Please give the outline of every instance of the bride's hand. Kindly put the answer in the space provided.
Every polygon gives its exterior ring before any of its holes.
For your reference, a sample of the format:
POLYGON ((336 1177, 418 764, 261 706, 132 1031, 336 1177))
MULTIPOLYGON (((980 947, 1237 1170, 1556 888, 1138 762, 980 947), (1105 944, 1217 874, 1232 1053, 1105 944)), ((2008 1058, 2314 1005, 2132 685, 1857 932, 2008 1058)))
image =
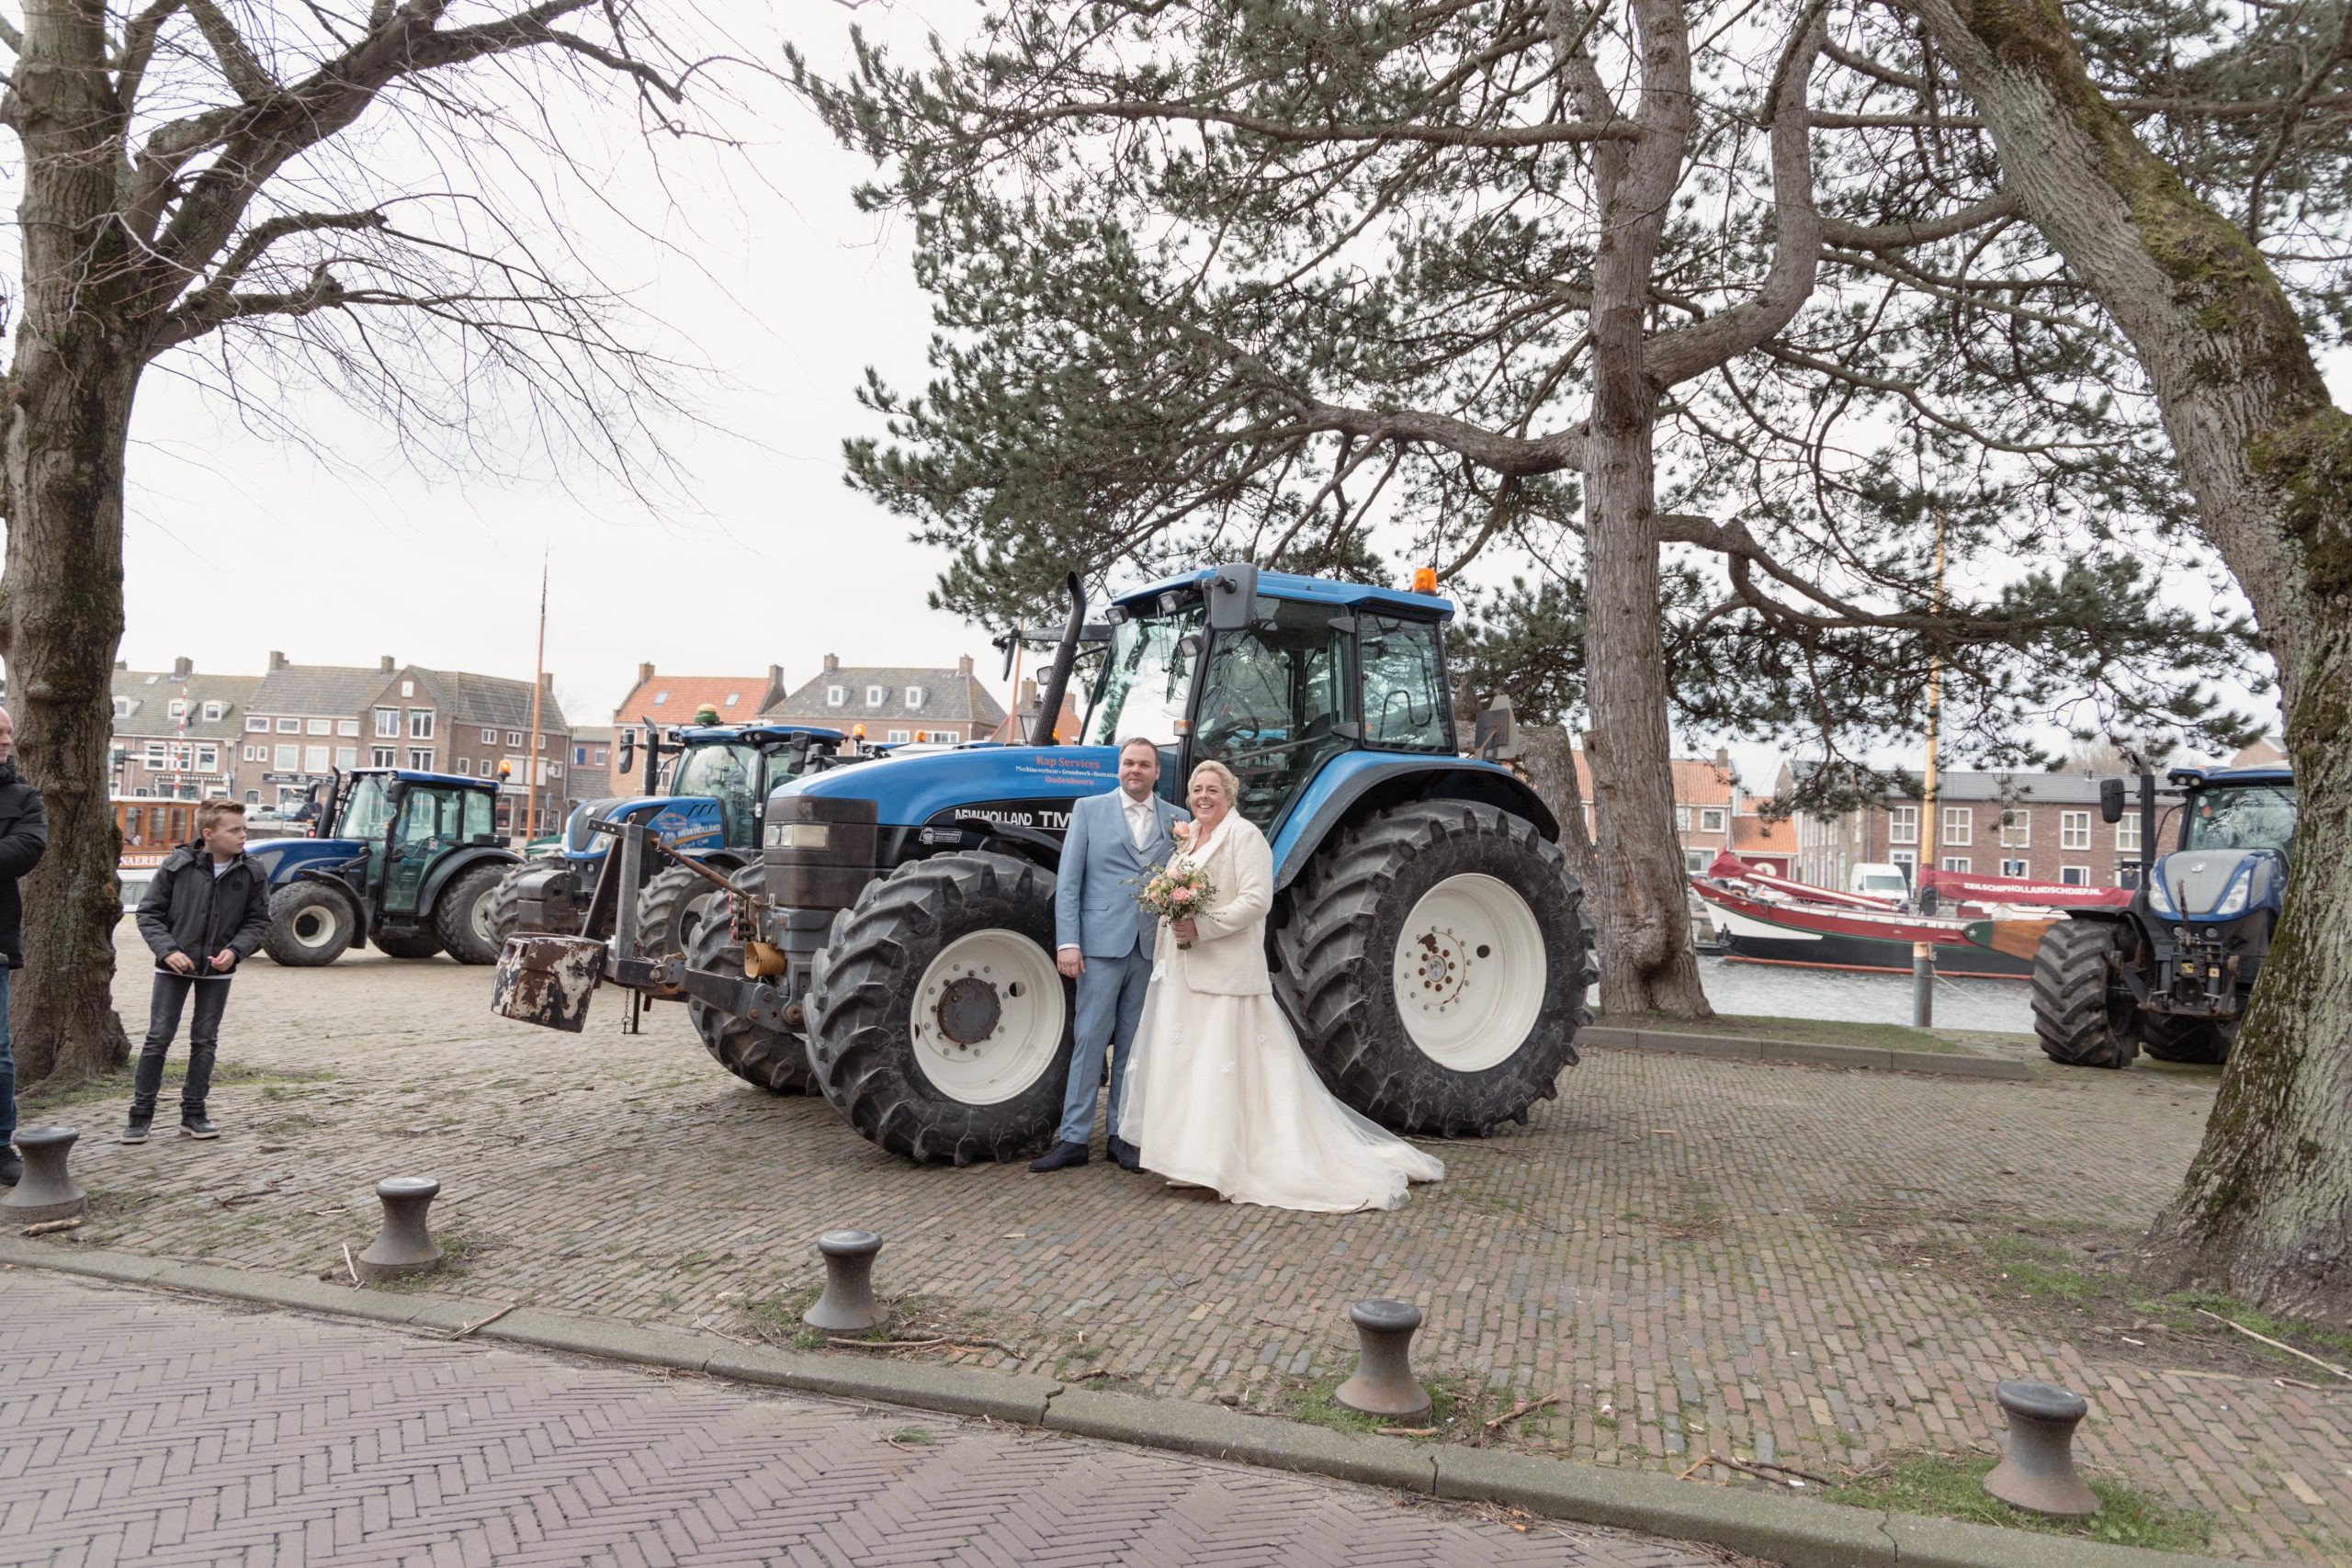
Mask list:
POLYGON ((1198 934, 1194 920, 1189 917, 1170 922, 1170 932, 1179 942, 1190 942, 1197 939, 1198 934))

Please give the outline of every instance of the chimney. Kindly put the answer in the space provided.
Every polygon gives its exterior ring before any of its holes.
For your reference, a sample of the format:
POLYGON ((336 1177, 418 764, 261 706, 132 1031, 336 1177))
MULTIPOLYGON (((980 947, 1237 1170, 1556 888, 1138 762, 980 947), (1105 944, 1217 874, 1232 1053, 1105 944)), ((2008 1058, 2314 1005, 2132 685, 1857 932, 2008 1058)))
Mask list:
POLYGON ((639 676, 638 684, 641 687, 650 682, 655 676, 655 665, 651 662, 641 662, 639 666, 639 676))
POLYGON ((969 654, 959 657, 957 667, 957 674, 962 677, 971 677, 974 672, 974 660, 969 654))
POLYGON ((553 684, 553 673, 549 671, 542 671, 539 680, 539 685, 542 693, 551 696, 553 684))
POLYGON ((828 652, 823 659, 823 672, 829 675, 837 673, 840 667, 837 656, 828 652))
POLYGON ((115 662, 114 667, 117 671, 128 671, 128 660, 119 659, 115 662))
POLYGON ((192 660, 186 656, 175 658, 172 673, 175 677, 184 679, 192 674, 192 660))
POLYGON ((1040 707, 1041 696, 1037 682, 1034 678, 1024 677, 1022 682, 1019 702, 1019 711, 1034 713, 1040 707))
POLYGON ((268 656, 268 669, 273 671, 288 668, 288 661, 283 651, 272 650, 268 656))
POLYGON ((767 677, 767 691, 774 698, 780 698, 784 692, 784 672, 780 664, 772 664, 768 667, 767 677))
POLYGON ((389 655, 379 656, 379 672, 389 675, 394 671, 396 667, 394 659, 389 655))

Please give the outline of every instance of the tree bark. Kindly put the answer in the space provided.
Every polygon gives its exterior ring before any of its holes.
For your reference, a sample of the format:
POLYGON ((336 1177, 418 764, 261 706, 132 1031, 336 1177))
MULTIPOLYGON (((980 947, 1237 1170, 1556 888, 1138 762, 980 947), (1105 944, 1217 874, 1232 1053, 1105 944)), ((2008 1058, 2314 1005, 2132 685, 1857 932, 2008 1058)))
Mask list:
POLYGON ((0 577, 0 657, 6 657, 19 769, 43 791, 50 826, 49 852, 22 886, 27 961, 10 1011, 20 1082, 77 1082, 124 1064, 128 1041, 111 1006, 119 843, 105 786, 112 711, 109 674, 120 637, 123 476, 130 414, 143 352, 125 294, 132 276, 120 225, 113 220, 122 118, 105 73, 104 6, 96 0, 39 0, 27 6, 18 60, 1 117, 17 130, 26 155, 17 227, 23 250, 23 314, 0 416, 0 504, 8 524, 5 575, 0 577))
POLYGON ((2296 773, 2301 818, 2285 908, 2199 1150, 2183 1186, 2143 1245, 2143 1269, 2162 1284, 2212 1284, 2268 1309, 2337 1325, 2352 1323, 2352 757, 2344 741, 2352 731, 2352 418, 2332 404, 2291 305, 2247 236, 2187 189, 2092 85, 2057 0, 1905 0, 1957 69, 2000 151, 2005 182, 2132 343, 2153 384, 2185 479, 2199 501, 2201 531, 2244 587, 2280 676, 2286 748, 2296 773))

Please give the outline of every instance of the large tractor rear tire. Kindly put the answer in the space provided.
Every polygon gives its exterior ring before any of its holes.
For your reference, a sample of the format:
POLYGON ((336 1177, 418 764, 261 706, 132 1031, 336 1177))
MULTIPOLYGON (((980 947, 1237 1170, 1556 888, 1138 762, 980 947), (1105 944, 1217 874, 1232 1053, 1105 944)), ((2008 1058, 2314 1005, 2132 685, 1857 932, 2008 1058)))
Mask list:
MULTIPOLYGON (((775 1094, 814 1094, 819 1085, 809 1065, 807 1045, 798 1036, 761 1030, 743 1019, 722 1011, 699 998, 688 998, 688 1017, 711 1056, 739 1078, 775 1094)), ((688 953, 691 967, 708 972, 742 973, 743 953, 725 917, 702 924, 688 953)))
POLYGON ((506 863, 488 863, 466 869, 441 890, 433 911, 433 927, 449 954, 462 964, 481 965, 497 963, 503 941, 495 933, 493 920, 495 897, 510 867, 506 863))
POLYGON ((1276 990, 1320 1077, 1338 1097, 1373 1119, 1403 1132, 1483 1135, 1503 1121, 1523 1122, 1533 1100, 1556 1095, 1559 1073, 1578 1060, 1574 1043, 1593 975, 1591 929, 1563 854, 1527 820, 1484 804, 1439 800, 1404 804, 1369 818, 1323 847, 1295 886, 1277 939, 1276 990))
POLYGON ((1054 967, 1054 874, 1028 862, 997 853, 966 852, 912 863, 866 886, 854 907, 837 915, 812 975, 810 1054, 827 1100, 863 1135, 886 1149, 924 1162, 1007 1161, 1050 1138, 1058 1120, 1074 1039, 1072 989, 1054 967))
POLYGON ((405 931, 379 931, 371 936, 372 944, 388 956, 399 959, 430 959, 442 952, 443 945, 436 933, 422 929, 405 931))
MULTIPOLYGON (((656 960, 692 952, 700 928, 714 918, 723 925, 729 920, 728 895, 689 869, 673 863, 647 881, 639 897, 637 916, 639 950, 645 958, 656 960)), ((713 868, 740 885, 758 890, 763 868, 756 864, 746 869, 720 863, 713 868)))
POLYGON ((503 946, 507 939, 517 933, 520 923, 522 880, 539 867, 541 857, 522 861, 506 868, 493 894, 489 917, 492 935, 503 946))
POLYGON ((2126 993, 2119 994, 2112 983, 2129 938, 2124 929, 2110 922, 2068 919, 2052 925, 2041 939, 2031 977, 2031 1006, 2035 1032, 2045 1055, 2059 1064, 2116 1069, 2128 1066, 2136 1059, 2140 1047, 2134 1030, 2136 1010, 2126 993))
POLYGON ((2155 1060, 2178 1064, 2217 1065, 2226 1061, 2235 1031, 2223 1021, 2147 1013, 2139 1021, 2139 1037, 2147 1055, 2155 1060))
POLYGON ((263 948, 277 964, 293 967, 323 966, 335 961, 351 944, 358 928, 355 911, 345 896, 320 883, 297 881, 277 889, 271 898, 271 919, 263 937, 263 948))

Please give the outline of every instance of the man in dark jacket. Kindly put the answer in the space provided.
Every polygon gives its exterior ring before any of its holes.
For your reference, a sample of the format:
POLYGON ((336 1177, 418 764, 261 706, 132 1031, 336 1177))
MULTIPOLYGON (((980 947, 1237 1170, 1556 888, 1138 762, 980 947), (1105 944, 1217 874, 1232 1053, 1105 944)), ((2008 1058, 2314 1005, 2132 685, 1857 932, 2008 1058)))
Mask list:
POLYGON ((121 1142, 142 1145, 149 1135, 166 1055, 190 990, 196 992, 187 1072, 182 1096, 182 1135, 201 1140, 219 1136, 205 1110, 220 1028, 234 968, 259 945, 269 921, 270 892, 263 867, 244 853, 244 807, 232 800, 207 800, 197 810, 199 840, 174 850, 159 866, 137 909, 138 929, 158 958, 151 1000, 151 1026, 134 1072, 134 1097, 121 1142))
POLYGON ((47 830, 44 804, 39 791, 19 777, 13 755, 13 719, 0 709, 0 1186, 13 1186, 21 1179, 22 1162, 10 1145, 16 1127, 15 1074, 8 1019, 9 973, 24 965, 18 879, 32 871, 45 852, 47 830))

